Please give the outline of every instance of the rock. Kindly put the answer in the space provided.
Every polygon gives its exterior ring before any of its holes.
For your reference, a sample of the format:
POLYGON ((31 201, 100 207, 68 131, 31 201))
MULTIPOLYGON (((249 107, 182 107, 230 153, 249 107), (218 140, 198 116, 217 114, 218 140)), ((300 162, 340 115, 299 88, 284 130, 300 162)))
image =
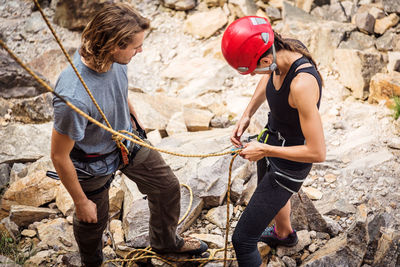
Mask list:
POLYGON ((165 130, 168 123, 170 119, 173 114, 182 110, 183 108, 181 100, 161 94, 151 95, 140 93, 129 92, 129 96, 131 103, 134 103, 136 113, 140 119, 144 126, 146 131, 156 130, 165 130))
POLYGON ((303 10, 308 13, 310 13, 311 10, 314 3, 314 0, 296 0, 295 2, 295 6, 303 10))
POLYGON ((131 247, 145 247, 149 246, 149 227, 148 222, 150 217, 150 213, 148 205, 147 200, 143 199, 139 199, 134 201, 124 217, 123 218, 123 227, 125 234, 126 244, 131 247))
POLYGON ((109 215, 111 216, 115 216, 115 214, 117 214, 121 212, 123 202, 124 198, 124 192, 121 188, 115 187, 111 187, 109 191, 109 215))
POLYGON ((77 245, 74 238, 72 226, 68 223, 66 219, 62 218, 57 218, 57 219, 43 223, 40 223, 36 226, 37 230, 39 239, 42 241, 37 245, 39 249, 42 248, 46 249, 50 247, 53 248, 57 248, 72 252, 77 251, 78 249, 77 245))
POLYGON ((51 255, 56 252, 52 250, 42 250, 44 251, 39 251, 39 252, 28 259, 24 264, 26 266, 44 266, 48 265, 51 255))
POLYGON ((210 123, 211 119, 214 115, 214 114, 206 110, 202 110, 189 108, 184 108, 184 121, 189 132, 190 131, 201 131, 208 130, 209 128, 210 123))
POLYGON ((364 98, 364 91, 368 91, 370 81, 373 75, 383 69, 384 65, 382 57, 379 53, 373 52, 366 52, 357 50, 343 49, 337 49, 334 53, 337 66, 340 76, 341 80, 344 85, 352 90, 354 97, 359 98, 364 98))
POLYGON ((46 176, 44 171, 37 171, 39 172, 32 173, 32 175, 21 179, 12 184, 9 188, 5 193, 2 199, 1 205, 2 211, 9 211, 12 205, 29 205, 34 207, 38 207, 55 199, 56 189, 60 182, 47 177, 46 176))
POLYGON ((247 206, 257 186, 257 175, 255 174, 253 175, 252 175, 248 182, 244 184, 244 188, 245 187, 242 194, 237 202, 238 205, 242 205, 247 206))
POLYGON ((0 262, 5 265, 3 266, 10 267, 19 267, 22 266, 18 264, 14 262, 14 261, 7 257, 2 255, 0 255, 0 262))
MULTIPOLYGON (((52 103, 53 95, 50 93, 45 93, 31 98, 15 99, 7 100, 11 102, 12 106, 10 107, 12 112, 12 117, 14 121, 26 123, 45 123, 50 121, 53 117, 53 108, 52 103)), ((0 102, 4 102, 1 99, 0 102)))
POLYGON ((370 34, 374 33, 375 18, 369 13, 368 12, 364 12, 362 13, 357 13, 355 16, 355 23, 358 29, 362 32, 367 33, 365 34, 370 34))
MULTIPOLYGON (((343 2, 335 2, 329 6, 327 18, 329 20, 331 20, 339 22, 349 22, 349 18, 346 13, 342 3, 343 2)), ((348 1, 344 1, 343 3, 346 2, 348 1)))
POLYGON ((31 238, 35 236, 36 236, 36 231, 27 229, 24 229, 21 233, 22 236, 30 237, 31 238))
POLYGON ((388 30, 380 37, 376 39, 375 43, 376 47, 379 51, 390 51, 394 50, 396 43, 400 41, 400 35, 391 30, 388 30))
POLYGON ((374 48, 375 42, 375 41, 374 37, 365 34, 360 32, 352 32, 348 40, 345 41, 340 43, 339 48, 348 49, 365 50, 370 48, 374 48))
POLYGON ((283 20, 292 20, 296 21, 310 22, 318 20, 317 18, 309 14, 303 10, 292 5, 286 1, 283 1, 282 16, 283 20))
POLYGON ((10 184, 11 184, 20 179, 24 177, 28 174, 28 169, 26 164, 20 163, 14 163, 12 166, 11 172, 9 173, 10 177, 10 184))
POLYGON ((294 194, 291 198, 291 220, 293 228, 297 230, 306 230, 310 231, 312 230, 320 232, 327 232, 327 225, 325 221, 321 215, 315 207, 313 203, 301 189, 298 194, 294 194))
POLYGON ((367 224, 368 234, 368 243, 366 255, 365 254, 364 261, 367 263, 372 264, 377 250, 378 244, 379 241, 382 235, 381 229, 385 227, 386 227, 387 223, 388 223, 387 214, 377 214, 368 220, 367 224))
MULTIPOLYGON (((101 9, 106 2, 102 0, 82 0, 84 1, 76 0, 71 1, 67 0, 57 0, 56 7, 53 22, 63 27, 67 28, 71 30, 82 30, 87 24, 93 15, 101 9)), ((118 2, 112 0, 108 2, 118 2)))
MULTIPOLYGON (((225 205, 210 209, 207 213, 205 217, 207 220, 216 225, 220 228, 223 229, 225 229, 226 225, 227 215, 227 206, 225 205)), ((234 206, 230 205, 229 212, 229 218, 231 218, 233 213, 233 207, 234 206)))
POLYGON ((206 3, 208 7, 223 7, 223 5, 228 1, 226 0, 205 0, 204 2, 206 3))
POLYGON ((224 248, 225 244, 225 240, 223 236, 212 234, 192 234, 189 236, 197 238, 207 243, 208 247, 213 249, 218 248, 224 248))
MULTIPOLYGON (((69 63, 63 53, 60 49, 53 49, 47 51, 41 55, 37 57, 28 64, 33 70, 40 74, 44 76, 50 81, 50 86, 54 87, 57 79, 63 69, 67 67, 69 63)), ((66 50, 72 60, 72 58, 77 48, 70 47, 66 47, 66 50)))
POLYGON ((41 221, 42 219, 47 218, 51 215, 53 214, 54 215, 58 213, 52 209, 46 208, 35 207, 23 205, 12 205, 10 209, 10 219, 14 222, 20 227, 26 227, 32 223, 37 221, 41 221))
POLYGON ((227 18, 224 12, 221 8, 215 8, 210 11, 202 12, 198 12, 188 17, 184 24, 184 32, 189 33, 198 38, 207 38, 211 37, 211 36, 228 22, 227 18))
POLYGON ((371 79, 370 86, 370 94, 368 100, 369 103, 378 103, 383 100, 388 100, 394 96, 400 96, 400 72, 393 72, 388 74, 380 73, 375 74, 371 79))
POLYGON ((160 133, 160 131, 156 130, 154 130, 149 132, 145 135, 147 135, 147 139, 154 145, 156 145, 160 143, 162 139, 162 137, 160 133))
POLYGON ((299 241, 295 246, 291 247, 278 246, 276 249, 276 252, 279 257, 288 256, 289 256, 293 255, 302 250, 307 246, 311 244, 311 242, 310 233, 306 230, 302 230, 297 232, 298 237, 299 241))
POLYGON ((0 164, 3 163, 26 162, 35 161, 44 156, 50 154, 50 141, 51 130, 53 126, 53 123, 45 123, 47 124, 35 125, 29 125, 11 124, 3 128, 0 132, 0 138, 2 145, 0 148, 0 164))
POLYGON ((274 255, 273 254, 269 262, 268 263, 267 267, 285 267, 285 263, 278 257, 274 255))
POLYGON ((374 259, 373 266, 394 266, 398 265, 399 260, 400 238, 400 232, 393 229, 385 229, 378 243, 377 251, 374 259))
POLYGON ((18 237, 19 233, 19 228, 11 219, 10 221, 10 217, 4 217, 0 222, 0 233, 10 237, 14 239, 14 240, 18 237))
POLYGON ((8 184, 7 183, 10 181, 10 173, 11 169, 9 164, 5 163, 1 164, 0 165, 0 187, 1 187, 8 184))
POLYGON ((249 0, 229 0, 229 4, 235 6, 236 10, 236 15, 239 17, 255 15, 257 11, 257 7, 255 3, 255 1, 249 0))
POLYGON ((388 150, 387 149, 383 149, 382 151, 370 153, 365 156, 362 157, 357 160, 353 161, 352 163, 348 165, 346 169, 359 169, 361 170, 367 168, 372 168, 381 164, 387 161, 394 159, 394 155, 388 150))
POLYGON ((193 9, 196 5, 196 1, 194 0, 162 0, 163 5, 166 7, 180 11, 185 11, 193 9))
POLYGON ((266 243, 262 242, 258 242, 257 244, 258 250, 260 254, 261 258, 263 258, 267 257, 267 256, 271 251, 271 249, 266 243))
POLYGON ((394 26, 400 21, 400 17, 395 14, 396 13, 393 13, 388 16, 384 17, 386 18, 378 19, 376 20, 374 28, 374 32, 378 34, 383 34, 390 28, 394 26))
POLYGON ((242 194, 242 193, 244 189, 244 181, 240 179, 236 179, 232 182, 231 189, 231 195, 230 193, 231 201, 234 203, 236 203, 239 199, 242 194))
MULTIPOLYGON (((396 72, 400 73, 400 52, 388 52, 388 56, 389 62, 387 66, 388 71, 391 72, 395 71, 396 72)), ((399 39, 400 41, 400 38, 399 39)))
MULTIPOLYGON (((226 170, 229 166, 231 158, 230 154, 223 157, 218 159, 219 158, 208 159, 202 160, 199 166, 198 176, 199 182, 204 183, 208 186, 206 188, 200 196, 204 201, 205 207, 215 207, 221 205, 225 197, 227 191, 228 179, 228 175, 226 170)), ((240 166, 243 164, 244 160, 241 158, 236 158, 233 164, 232 169, 233 172, 240 166)))
POLYGON ((322 192, 315 188, 311 187, 303 187, 302 189, 311 200, 318 200, 322 198, 322 192))
POLYGON ((327 232, 329 232, 329 234, 333 236, 337 236, 339 233, 343 232, 343 228, 339 225, 337 221, 334 220, 327 216, 322 216, 326 223, 327 227, 327 232))
POLYGON ((67 217, 73 214, 74 210, 74 203, 72 198, 69 193, 66 189, 61 183, 57 190, 55 204, 56 202, 57 207, 63 214, 63 215, 67 217))
POLYGON ((167 125, 165 129, 168 135, 169 136, 173 135, 177 133, 181 133, 186 132, 188 131, 187 126, 185 123, 184 115, 183 112, 176 112, 171 116, 170 120, 167 125))
POLYGON ((348 216, 352 214, 356 213, 356 208, 345 200, 343 199, 336 199, 329 201, 330 200, 326 200, 316 201, 315 205, 318 211, 323 215, 330 215, 344 217, 348 216))
POLYGON ((285 264, 286 267, 296 267, 297 265, 295 260, 287 256, 283 256, 282 259, 282 260, 285 264))
POLYGON ((122 226, 122 222, 119 220, 114 219, 110 221, 110 232, 112 233, 114 241, 116 246, 125 244, 124 239, 124 232, 122 226))
MULTIPOLYGON (((8 99, 11 98, 18 98, 31 97, 36 96, 46 91, 46 89, 41 85, 29 74, 12 59, 8 55, 6 52, 0 51, 0 97, 8 99)), ((40 78, 48 82, 44 77, 38 74, 40 78)))
POLYGON ((400 13, 400 3, 398 1, 394 0, 382 0, 382 4, 385 12, 390 13, 394 12, 399 13, 400 13))

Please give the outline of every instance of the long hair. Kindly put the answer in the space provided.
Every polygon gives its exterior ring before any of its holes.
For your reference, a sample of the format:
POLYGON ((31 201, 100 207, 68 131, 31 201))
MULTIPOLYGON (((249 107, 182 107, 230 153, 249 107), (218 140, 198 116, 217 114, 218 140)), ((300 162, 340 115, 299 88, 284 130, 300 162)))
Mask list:
MULTIPOLYGON (((321 79, 323 85, 323 80, 321 75, 318 69, 315 61, 310 53, 304 45, 303 43, 298 40, 294 39, 284 38, 278 33, 274 31, 274 45, 277 52, 283 49, 288 51, 297 52, 301 54, 309 60, 316 69, 321 79)), ((272 54, 272 47, 266 51, 260 58, 259 61, 263 57, 267 56, 268 54, 272 54)))
POLYGON ((103 72, 112 62, 111 55, 111 51, 117 46, 122 49, 125 49, 132 41, 132 36, 149 28, 150 24, 149 20, 140 15, 136 10, 127 4, 121 3, 105 5, 86 26, 82 34, 81 40, 80 55, 99 72, 103 72))

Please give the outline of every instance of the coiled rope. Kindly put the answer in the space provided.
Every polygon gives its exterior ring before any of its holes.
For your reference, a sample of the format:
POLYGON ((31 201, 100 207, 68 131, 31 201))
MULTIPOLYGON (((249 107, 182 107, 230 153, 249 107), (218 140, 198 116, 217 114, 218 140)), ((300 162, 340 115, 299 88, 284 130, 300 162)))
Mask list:
MULTIPOLYGON (((214 257, 217 252, 222 251, 222 249, 213 251, 208 258, 190 259, 176 259, 162 256, 156 253, 149 248, 143 249, 134 249, 123 258, 125 259, 115 259, 104 262, 104 264, 108 262, 113 263, 119 262, 123 264, 128 262, 128 266, 132 266, 134 262, 150 258, 156 258, 172 266, 178 266, 171 262, 201 262, 201 267, 210 261, 224 261, 224 266, 226 266, 227 260, 237 260, 234 258, 227 258, 229 226, 229 214, 230 196, 232 167, 235 159, 242 149, 237 149, 233 151, 228 151, 219 153, 199 154, 185 154, 173 152, 152 146, 144 142, 137 136, 132 133, 125 131, 116 131, 112 128, 105 115, 99 106, 76 68, 57 35, 55 31, 49 22, 40 5, 37 0, 33 0, 40 13, 68 61, 93 102, 103 118, 107 125, 101 123, 84 112, 68 101, 56 92, 43 80, 37 75, 10 50, 3 40, 0 39, 0 44, 15 61, 23 68, 41 85, 48 91, 52 93, 73 110, 86 119, 101 128, 111 133, 118 147, 123 146, 123 149, 127 150, 121 141, 125 139, 140 145, 159 152, 182 157, 196 157, 201 158, 221 156, 230 154, 233 155, 230 163, 227 193, 227 211, 226 228, 224 254, 224 259, 214 257)), ((190 210, 190 205, 184 216, 180 219, 179 223, 184 220, 190 210)), ((187 187, 191 193, 190 187, 183 185, 187 187)), ((192 201, 192 194, 191 196, 190 204, 192 201)))

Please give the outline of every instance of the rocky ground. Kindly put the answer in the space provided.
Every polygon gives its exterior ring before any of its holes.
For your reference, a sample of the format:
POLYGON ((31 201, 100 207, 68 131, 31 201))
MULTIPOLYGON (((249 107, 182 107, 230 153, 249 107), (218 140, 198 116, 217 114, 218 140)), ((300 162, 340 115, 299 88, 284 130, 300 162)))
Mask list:
MULTIPOLYGON (((258 78, 238 76, 223 60, 218 46, 225 25, 239 15, 261 10, 273 19, 274 28, 289 36, 294 36, 305 42, 316 57, 325 82, 320 112, 322 117, 327 148, 327 158, 324 163, 316 164, 304 184, 300 196, 294 195, 292 221, 300 236, 300 243, 292 249, 279 248, 272 249, 260 243, 260 251, 269 266, 400 266, 400 124, 386 104, 390 102, 379 85, 383 79, 387 87, 399 93, 396 67, 396 42, 399 31, 398 21, 386 30, 393 38, 379 49, 382 39, 387 33, 369 33, 357 39, 362 27, 350 22, 356 11, 340 16, 337 10, 346 10, 349 1, 325 3, 314 1, 308 12, 315 16, 319 15, 320 22, 316 23, 299 10, 271 1, 198 1, 191 7, 193 1, 164 1, 164 6, 158 1, 131 1, 146 16, 151 18, 152 28, 145 41, 143 53, 137 55, 129 65, 130 96, 136 106, 139 116, 149 132, 149 137, 156 146, 181 153, 202 154, 231 150, 228 137, 233 123, 240 117, 254 90, 258 78), (365 49, 365 36, 374 44, 365 49), (338 2, 343 8, 334 9, 338 2), (351 65, 347 70, 343 64, 351 65)), ((72 201, 59 182, 45 177, 43 171, 53 168, 49 159, 49 142, 51 127, 51 98, 8 58, 2 51, 0 77, 13 77, 1 82, 0 180, 3 187, 0 229, 15 239, 19 249, 19 258, 12 258, 18 263, 25 261, 25 266, 79 266, 76 243, 73 238, 71 221, 73 209, 72 201)), ((181 158, 165 154, 165 158, 181 181, 192 188, 194 196, 193 204, 188 216, 180 226, 180 233, 203 238, 212 249, 223 248, 225 235, 227 174, 231 156, 201 159, 181 158)), ((53 86, 59 73, 66 63, 51 35, 30 0, 0 1, 0 25, 2 37, 12 50, 53 86)), ((104 252, 108 259, 122 257, 132 247, 142 247, 148 245, 146 221, 148 217, 147 203, 144 197, 126 177, 118 176, 110 191, 111 210, 109 216, 116 215, 110 223, 104 252)), ((231 234, 256 185, 254 164, 237 158, 233 168, 231 234)), ((70 24, 61 26, 52 23, 70 54, 79 46, 79 32, 69 30, 63 27, 79 27, 79 23, 73 23, 71 18, 70 24)), ((267 108, 264 104, 256 114, 249 129, 249 134, 257 133, 266 122, 267 108)), ((56 17, 63 17, 56 11, 65 1, 41 1, 51 21, 57 21, 56 17)), ((357 7, 372 5, 386 14, 400 14, 400 10, 387 11, 387 0, 379 4, 366 1, 355 1, 357 7)), ((189 197, 186 189, 182 188, 182 215, 187 210, 189 197)), ((154 258, 150 263, 155 266, 165 266, 154 258)), ((304 2, 296 1, 296 5, 306 9, 304 2)), ((223 266, 216 261, 205 266, 223 266)), ((391 6, 394 10, 399 5, 394 1, 391 6)))

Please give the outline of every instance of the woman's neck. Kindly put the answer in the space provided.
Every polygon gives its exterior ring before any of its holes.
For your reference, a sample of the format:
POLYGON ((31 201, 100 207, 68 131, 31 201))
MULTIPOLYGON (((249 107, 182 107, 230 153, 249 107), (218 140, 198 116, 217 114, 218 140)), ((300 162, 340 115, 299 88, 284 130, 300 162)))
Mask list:
POLYGON ((297 52, 293 52, 288 50, 281 50, 277 52, 277 59, 276 59, 279 71, 281 76, 286 76, 286 75, 294 61, 302 57, 302 54, 297 52))

